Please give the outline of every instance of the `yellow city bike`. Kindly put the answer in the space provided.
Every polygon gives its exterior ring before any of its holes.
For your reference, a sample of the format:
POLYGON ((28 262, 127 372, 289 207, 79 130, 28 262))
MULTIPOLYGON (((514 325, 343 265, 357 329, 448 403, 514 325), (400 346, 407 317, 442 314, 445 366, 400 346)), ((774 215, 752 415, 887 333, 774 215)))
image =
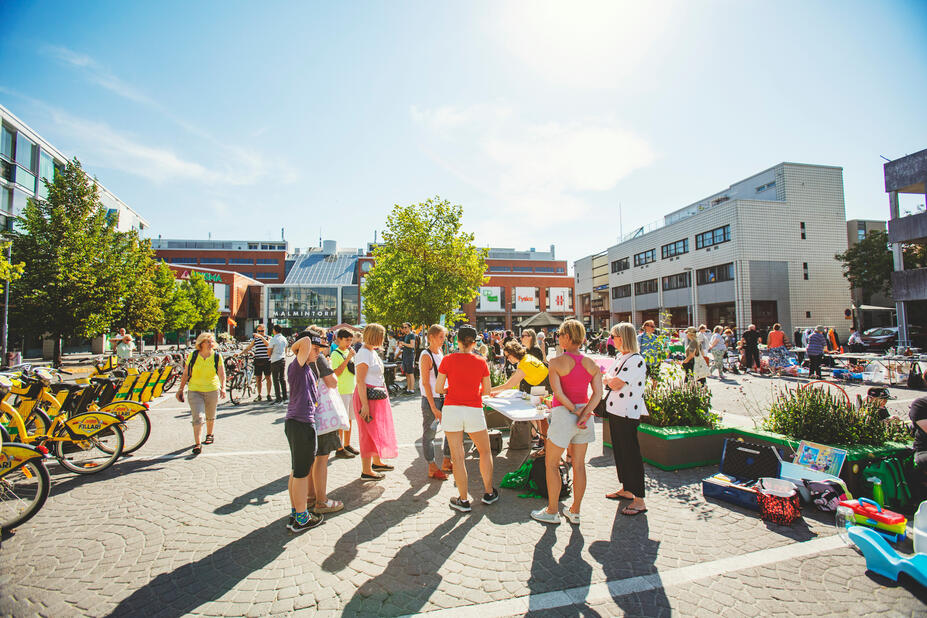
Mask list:
POLYGON ((26 444, 11 442, 9 434, 0 426, 0 439, 3 443, 0 447, 0 531, 8 531, 21 525, 33 517, 43 506, 49 494, 50 478, 44 463, 48 452, 44 446, 31 446, 26 444))
MULTIPOLYGON (((123 454, 124 436, 120 425, 124 422, 123 418, 103 411, 83 412, 71 412, 80 409, 81 399, 91 395, 89 387, 73 385, 54 420, 50 420, 39 410, 33 409, 31 429, 15 407, 4 401, 0 401, 0 421, 18 441, 28 445, 49 445, 52 453, 63 467, 70 471, 81 474, 91 474, 107 469, 123 454)), ((6 395, 12 385, 8 377, 0 375, 0 395, 6 395)), ((41 383, 41 379, 23 375, 19 380, 41 383)))

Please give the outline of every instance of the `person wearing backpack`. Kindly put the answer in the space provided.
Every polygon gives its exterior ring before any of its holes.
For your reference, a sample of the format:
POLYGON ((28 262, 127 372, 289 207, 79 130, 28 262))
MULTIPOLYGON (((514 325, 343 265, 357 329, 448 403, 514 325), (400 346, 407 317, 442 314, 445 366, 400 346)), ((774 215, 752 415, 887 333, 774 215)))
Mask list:
POLYGON ((444 357, 443 346, 446 339, 446 328, 439 324, 433 324, 427 331, 427 348, 422 351, 419 358, 421 377, 419 385, 422 397, 421 404, 423 419, 422 425, 423 429, 422 442, 423 454, 428 465, 428 478, 447 481, 447 472, 451 471, 450 449, 446 437, 443 444, 443 459, 442 466, 438 468, 434 446, 436 425, 441 419, 441 412, 444 402, 444 397, 436 393, 435 388, 439 367, 444 357))
POLYGON ((205 416, 206 437, 202 444, 212 444, 214 440, 214 425, 219 398, 225 398, 225 373, 223 359, 216 350, 218 346, 213 334, 206 332, 199 335, 195 342, 195 350, 186 361, 186 368, 182 375, 176 396, 178 401, 184 402, 184 386, 188 387, 187 397, 191 413, 195 443, 192 453, 197 456, 202 450, 200 438, 205 416))

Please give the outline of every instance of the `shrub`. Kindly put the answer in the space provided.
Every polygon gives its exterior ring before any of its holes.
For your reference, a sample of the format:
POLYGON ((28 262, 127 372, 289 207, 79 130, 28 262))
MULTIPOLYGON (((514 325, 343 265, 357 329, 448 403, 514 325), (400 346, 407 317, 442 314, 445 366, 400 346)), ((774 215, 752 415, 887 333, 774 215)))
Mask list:
POLYGON ((650 419, 648 423, 656 427, 679 426, 686 426, 716 428, 720 420, 719 416, 711 411, 711 394, 707 387, 698 383, 670 382, 666 381, 647 388, 645 395, 645 402, 650 419))
POLYGON ((785 435, 793 439, 843 446, 867 445, 878 446, 891 439, 895 439, 899 433, 897 429, 879 418, 877 403, 864 401, 858 398, 855 404, 847 402, 845 398, 822 389, 810 388, 784 389, 777 396, 763 425, 765 429, 785 435))

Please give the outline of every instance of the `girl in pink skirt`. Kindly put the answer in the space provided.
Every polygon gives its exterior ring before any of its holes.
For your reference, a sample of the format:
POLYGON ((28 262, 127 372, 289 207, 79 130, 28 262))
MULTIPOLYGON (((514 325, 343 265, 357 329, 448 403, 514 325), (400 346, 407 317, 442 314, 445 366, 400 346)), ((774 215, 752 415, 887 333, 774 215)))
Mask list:
POLYGON ((385 383, 383 363, 376 350, 383 344, 386 332, 384 326, 374 323, 366 326, 363 332, 363 346, 354 357, 356 381, 353 402, 357 418, 362 468, 361 479, 379 481, 385 477, 381 472, 393 470, 394 467, 383 463, 382 458, 388 459, 397 457, 398 452, 391 407, 385 383))

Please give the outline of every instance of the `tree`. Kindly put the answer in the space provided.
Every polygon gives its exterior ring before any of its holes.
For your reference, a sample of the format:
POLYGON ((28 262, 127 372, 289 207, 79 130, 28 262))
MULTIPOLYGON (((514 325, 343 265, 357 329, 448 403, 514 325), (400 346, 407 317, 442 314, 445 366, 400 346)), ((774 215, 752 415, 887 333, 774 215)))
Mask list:
POLYGON ((120 278, 124 285, 121 297, 120 313, 115 324, 123 326, 130 332, 138 334, 153 330, 157 330, 163 320, 163 312, 158 288, 153 279, 157 268, 149 240, 142 241, 134 231, 126 235, 122 254, 123 258, 120 270, 122 274, 120 278))
POLYGON ((25 266, 23 262, 15 264, 11 263, 7 258, 7 252, 13 243, 9 241, 2 241, 0 244, 0 280, 7 282, 15 281, 21 277, 25 266))
POLYGON ((125 234, 118 231, 100 202, 96 183, 87 177, 76 157, 46 185, 48 192, 47 200, 28 200, 13 232, 12 256, 24 264, 23 276, 13 283, 13 303, 12 320, 21 330, 38 335, 49 333, 55 340, 54 363, 61 364, 61 338, 76 336, 91 338, 105 332, 121 309, 121 295, 125 287, 123 267, 124 251, 128 241, 125 234))
POLYGON ((893 261, 892 254, 889 248, 887 232, 879 230, 873 230, 855 245, 849 248, 845 252, 836 254, 835 258, 842 263, 844 275, 849 282, 851 289, 861 288, 864 303, 870 302, 873 295, 880 293, 891 294, 891 274, 893 270, 893 261))
POLYGON ((214 294, 210 285, 206 283, 202 275, 194 272, 188 280, 181 284, 181 289, 194 307, 196 318, 192 327, 198 330, 214 330, 220 316, 218 299, 214 294))
POLYGON ((155 329, 160 333, 174 331, 187 330, 193 328, 198 318, 198 313, 185 289, 178 284, 171 268, 165 262, 157 262, 152 277, 152 281, 156 289, 157 296, 160 300, 162 318, 155 329))
POLYGON ((382 242, 375 250, 376 265, 364 282, 364 313, 368 320, 394 325, 407 321, 416 324, 429 324, 437 322, 443 314, 450 325, 464 318, 459 310, 462 305, 473 300, 478 295, 478 288, 485 280, 487 250, 475 248, 473 235, 462 231, 462 207, 436 197, 422 203, 405 206, 395 205, 387 220, 382 242))

